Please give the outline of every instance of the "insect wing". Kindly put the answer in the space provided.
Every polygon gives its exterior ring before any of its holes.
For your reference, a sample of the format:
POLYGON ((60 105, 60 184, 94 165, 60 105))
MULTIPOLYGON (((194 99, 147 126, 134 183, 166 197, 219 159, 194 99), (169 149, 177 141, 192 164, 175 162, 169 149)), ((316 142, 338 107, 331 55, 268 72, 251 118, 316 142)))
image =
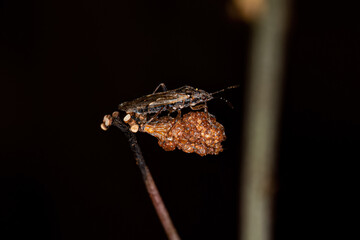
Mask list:
POLYGON ((189 96, 184 93, 180 92, 176 92, 176 90, 173 90, 169 91, 152 94, 150 94, 136 99, 132 101, 126 102, 123 103, 119 105, 119 110, 125 111, 125 112, 148 113, 154 113, 158 111, 162 108, 167 105, 171 105, 177 102, 182 101, 183 101, 189 96))

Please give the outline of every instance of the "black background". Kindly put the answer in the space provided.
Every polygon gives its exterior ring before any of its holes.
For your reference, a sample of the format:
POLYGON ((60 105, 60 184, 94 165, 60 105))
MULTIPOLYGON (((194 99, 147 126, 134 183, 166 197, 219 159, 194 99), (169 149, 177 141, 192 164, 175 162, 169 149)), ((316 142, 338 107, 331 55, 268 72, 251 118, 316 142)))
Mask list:
MULTIPOLYGON (((116 109, 118 103, 151 93, 159 83, 164 82, 169 89, 190 85, 212 92, 231 85, 240 84, 240 88, 223 94, 235 107, 234 111, 220 100, 209 102, 209 110, 225 127, 227 136, 224 152, 216 156, 203 157, 178 151, 166 152, 158 147, 156 139, 144 134, 138 134, 143 153, 179 233, 183 239, 236 239, 238 226, 238 184, 241 156, 243 96, 251 30, 250 25, 228 18, 226 1, 0 1, 0 78, 1 82, 0 209, 0 239, 166 239, 165 235, 145 190, 141 177, 124 136, 115 128, 105 132, 100 129, 102 118, 116 109)), ((351 211, 351 203, 342 204, 339 199, 347 199, 346 186, 354 179, 348 164, 359 159, 355 156, 359 135, 359 104, 360 48, 360 31, 356 9, 350 6, 310 1, 295 1, 292 7, 285 65, 283 98, 278 158, 276 173, 277 182, 274 212, 274 239, 311 239, 338 232, 342 213, 351 211)), ((349 231, 341 231, 341 236, 349 231)))

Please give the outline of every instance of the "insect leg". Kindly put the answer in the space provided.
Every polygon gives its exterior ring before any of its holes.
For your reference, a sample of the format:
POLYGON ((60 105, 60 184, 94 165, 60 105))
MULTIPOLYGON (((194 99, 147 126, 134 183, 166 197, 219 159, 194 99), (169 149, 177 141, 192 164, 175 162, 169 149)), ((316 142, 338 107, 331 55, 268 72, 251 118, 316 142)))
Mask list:
POLYGON ((168 90, 167 89, 164 83, 161 83, 161 85, 160 83, 154 91, 153 94, 157 92, 157 90, 161 87, 164 92, 168 90))
POLYGON ((181 111, 179 108, 177 111, 178 113, 175 119, 176 120, 175 123, 181 118, 181 111))
POLYGON ((220 99, 227 103, 230 108, 233 109, 234 109, 233 104, 232 106, 231 102, 224 98, 220 97, 218 98, 220 99))
POLYGON ((178 113, 175 119, 175 121, 171 127, 168 131, 167 133, 171 132, 172 129, 181 118, 181 111, 179 108, 177 111, 178 113))
MULTIPOLYGON (((181 111, 180 109, 184 106, 185 102, 185 100, 183 100, 181 107, 177 109, 178 114, 177 115, 175 119, 175 121, 172 126, 168 131, 168 134, 176 124, 181 118, 181 111)), ((173 111, 175 111, 174 109, 173 111)))
POLYGON ((156 114, 149 119, 146 123, 142 125, 142 128, 146 127, 144 126, 146 125, 153 121, 153 120, 157 118, 157 117, 161 112, 162 111, 164 110, 165 106, 163 106, 156 114))
POLYGON ((204 109, 204 111, 207 115, 207 116, 209 123, 211 123, 212 126, 213 124, 211 120, 211 117, 215 117, 214 118, 216 117, 208 112, 208 108, 206 102, 203 103, 195 106, 191 106, 189 107, 193 110, 197 110, 204 109))
POLYGON ((168 114, 169 117, 175 110, 173 108, 169 107, 167 108, 168 114))
POLYGON ((208 108, 206 103, 201 103, 203 104, 199 104, 194 106, 190 106, 191 109, 193 110, 197 110, 204 109, 205 114, 206 113, 208 112, 208 108))

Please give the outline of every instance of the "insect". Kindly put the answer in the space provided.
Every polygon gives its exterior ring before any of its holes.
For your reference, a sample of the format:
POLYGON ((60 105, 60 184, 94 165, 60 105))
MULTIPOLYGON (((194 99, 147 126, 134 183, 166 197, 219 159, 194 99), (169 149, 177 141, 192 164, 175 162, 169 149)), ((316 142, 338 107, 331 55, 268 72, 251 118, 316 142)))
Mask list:
POLYGON ((224 91, 230 89, 240 87, 237 85, 233 86, 211 93, 209 93, 203 90, 189 86, 185 86, 172 90, 167 90, 166 86, 162 82, 155 90, 152 94, 137 98, 137 99, 119 104, 118 109, 127 113, 128 118, 133 115, 136 119, 137 123, 142 124, 151 122, 154 119, 163 111, 167 111, 171 113, 177 110, 180 114, 180 110, 184 108, 189 107, 193 110, 197 110, 204 109, 207 113, 207 107, 206 103, 214 98, 213 95, 224 91), (147 118, 149 114, 155 114, 149 121, 147 118), (163 92, 157 92, 160 87, 163 89, 163 92))

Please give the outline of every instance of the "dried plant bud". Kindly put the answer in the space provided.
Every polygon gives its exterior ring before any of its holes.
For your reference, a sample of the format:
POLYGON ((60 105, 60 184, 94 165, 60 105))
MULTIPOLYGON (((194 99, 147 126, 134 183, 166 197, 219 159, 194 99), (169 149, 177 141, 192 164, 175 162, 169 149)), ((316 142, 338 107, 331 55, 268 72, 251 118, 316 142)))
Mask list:
POLYGON ((103 119, 103 124, 102 122, 101 127, 103 130, 107 130, 107 129, 112 123, 113 117, 112 119, 111 115, 105 115, 103 119))
POLYGON ((135 133, 138 132, 139 128, 139 126, 137 122, 132 118, 132 114, 127 114, 123 119, 123 121, 129 125, 130 127, 130 131, 135 133))
POLYGON ((135 124, 130 127, 130 131, 132 131, 134 133, 138 132, 139 128, 139 125, 135 124))
POLYGON ((131 115, 129 114, 127 114, 123 119, 124 122, 127 123, 131 120, 131 115))
POLYGON ((107 128, 106 125, 103 123, 101 123, 101 129, 105 131, 108 130, 108 126, 107 128))
POLYGON ((177 148, 187 153, 191 153, 193 152, 203 156, 210 154, 217 154, 223 150, 221 143, 226 139, 224 128, 220 123, 216 122, 216 118, 203 112, 191 112, 186 114, 181 118, 177 120, 171 117, 162 117, 144 126, 142 131, 148 133, 157 138, 160 146, 167 151, 171 151, 177 148))
POLYGON ((100 126, 102 130, 106 131, 111 126, 113 119, 111 115, 105 115, 103 119, 103 121, 100 126))
POLYGON ((112 114, 113 119, 114 118, 117 118, 118 117, 120 113, 118 111, 114 111, 112 114))

